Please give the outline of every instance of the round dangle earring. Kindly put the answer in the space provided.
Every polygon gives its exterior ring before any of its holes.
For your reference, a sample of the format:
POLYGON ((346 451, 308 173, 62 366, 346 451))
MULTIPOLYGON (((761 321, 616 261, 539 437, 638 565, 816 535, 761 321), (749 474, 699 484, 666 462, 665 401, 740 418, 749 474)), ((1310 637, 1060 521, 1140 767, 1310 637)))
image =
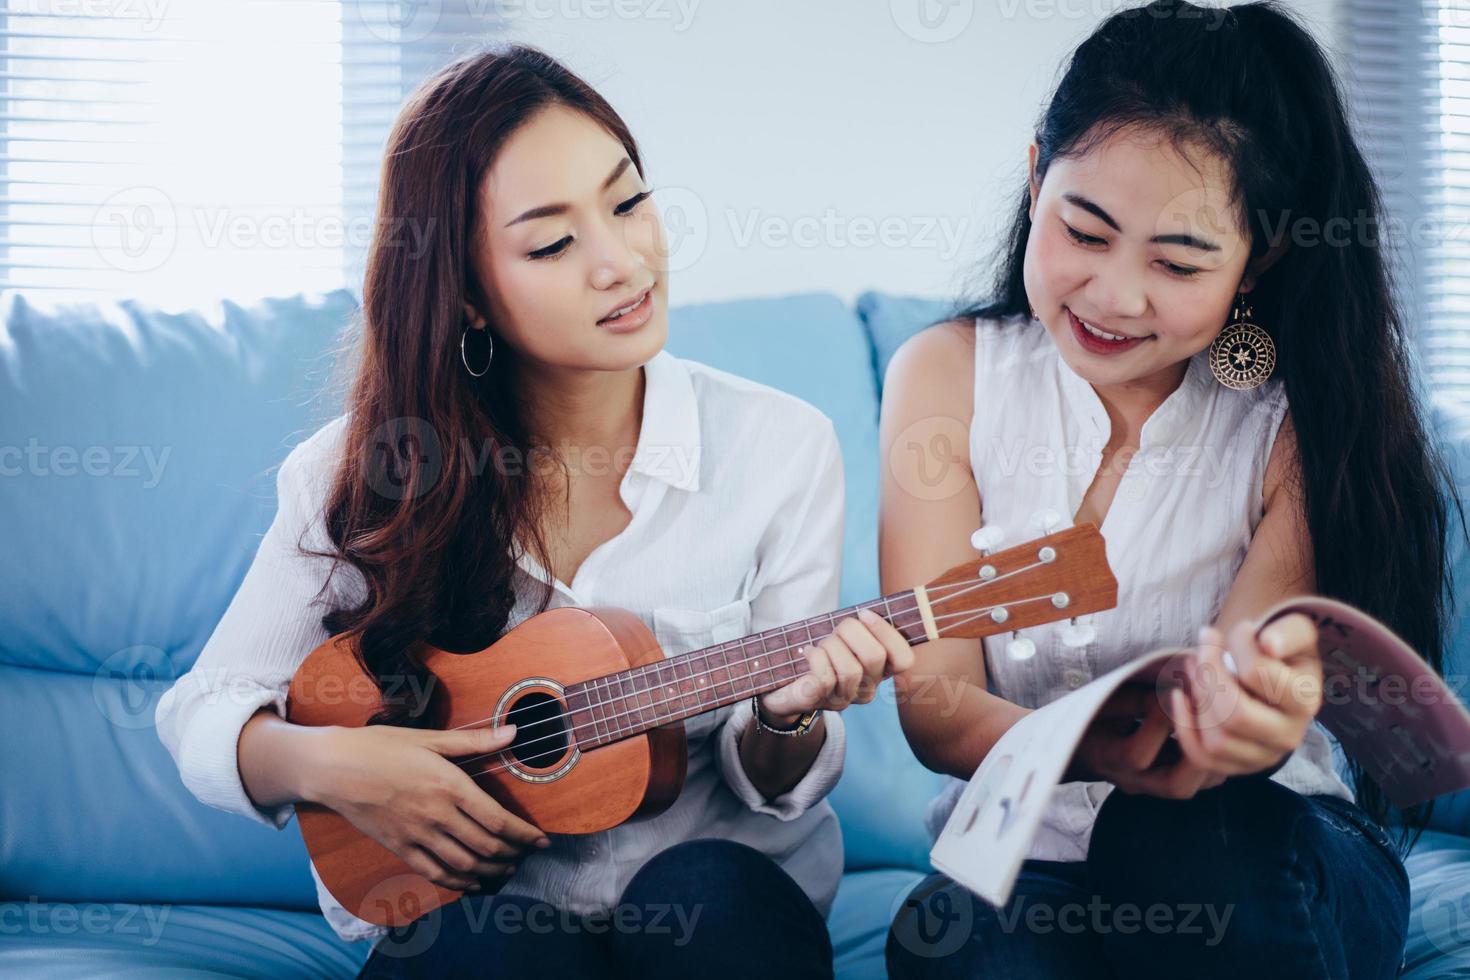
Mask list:
POLYGON ((1249 390, 1258 387, 1270 377, 1276 364, 1276 348, 1269 334, 1260 326, 1250 321, 1254 311, 1245 303, 1244 294, 1238 294, 1231 321, 1211 343, 1208 356, 1211 372, 1219 383, 1234 390, 1249 390))
POLYGON ((461 359, 466 371, 473 377, 478 378, 487 373, 494 355, 494 340, 487 325, 478 327, 466 326, 462 334, 460 347, 461 359), (472 335, 476 338, 473 343, 475 347, 484 349, 484 355, 475 357, 476 362, 483 359, 484 367, 477 371, 471 367, 471 358, 466 349, 472 335))

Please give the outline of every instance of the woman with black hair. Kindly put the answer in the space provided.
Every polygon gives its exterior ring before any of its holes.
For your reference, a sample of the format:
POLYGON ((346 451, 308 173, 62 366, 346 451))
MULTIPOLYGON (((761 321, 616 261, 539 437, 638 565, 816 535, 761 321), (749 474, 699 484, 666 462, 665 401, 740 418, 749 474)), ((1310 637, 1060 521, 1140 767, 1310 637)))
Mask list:
POLYGON ((1313 721, 1323 699, 1314 625, 1301 616, 1279 620, 1258 635, 1256 618, 1285 596, 1316 591, 1362 608, 1390 625, 1438 669, 1441 662, 1447 487, 1413 392, 1405 332, 1377 229, 1380 196, 1348 124, 1337 83, 1319 45, 1274 3, 1252 3, 1219 10, 1162 0, 1111 16, 1075 52, 1029 147, 1029 176, 991 299, 910 339, 888 367, 883 414, 882 578, 885 590, 911 586, 983 548, 1064 522, 1099 524, 1120 586, 1118 607, 1093 617, 983 641, 934 641, 898 684, 901 722, 918 758, 952 778, 929 812, 931 834, 941 828, 966 780, 1016 719, 1156 647, 1198 645, 1189 697, 1178 690, 1117 698, 1088 733, 1051 801, 1008 906, 994 910, 940 874, 927 879, 898 911, 887 950, 894 977, 1394 977, 1402 958, 1409 888, 1380 790, 1358 771, 1351 788, 1338 778, 1327 734, 1313 721), (951 428, 960 477, 951 493, 915 492, 933 460, 909 451, 951 428), (923 694, 938 683, 962 695, 941 715, 923 694), (1241 669, 1225 648, 1258 654, 1241 669))

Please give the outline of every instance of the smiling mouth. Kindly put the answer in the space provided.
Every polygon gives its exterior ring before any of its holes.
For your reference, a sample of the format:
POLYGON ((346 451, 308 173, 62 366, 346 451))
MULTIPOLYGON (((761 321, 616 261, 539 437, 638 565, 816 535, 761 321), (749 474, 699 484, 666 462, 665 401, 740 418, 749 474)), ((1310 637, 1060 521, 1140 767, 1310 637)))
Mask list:
POLYGON ((1120 343, 1148 339, 1144 337, 1137 337, 1107 332, 1082 319, 1068 308, 1068 313, 1082 329, 1092 336, 1108 342, 1120 343))
POLYGON ((611 312, 596 322, 601 323, 605 323, 614 320, 631 312, 641 306, 648 297, 654 287, 650 286, 628 304, 611 312))

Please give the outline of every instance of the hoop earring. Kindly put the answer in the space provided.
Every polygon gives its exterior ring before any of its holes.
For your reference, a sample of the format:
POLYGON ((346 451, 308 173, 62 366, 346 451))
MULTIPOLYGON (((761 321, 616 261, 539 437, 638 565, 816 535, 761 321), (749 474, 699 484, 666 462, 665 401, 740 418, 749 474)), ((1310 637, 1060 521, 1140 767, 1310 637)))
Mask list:
POLYGON ((1276 347, 1269 334, 1261 327, 1251 321, 1253 310, 1246 304, 1244 294, 1238 294, 1231 321, 1212 342, 1209 349, 1209 363, 1212 374, 1221 385, 1234 390, 1251 390, 1261 385, 1270 377, 1276 364, 1276 347))
POLYGON ((461 359, 466 371, 473 377, 478 378, 484 376, 488 371, 494 355, 494 342, 493 337, 487 327, 483 328, 467 328, 462 332, 460 348, 461 359), (488 351, 485 357, 484 367, 478 372, 471 367, 466 351, 466 341, 471 331, 483 335, 488 346, 488 351))

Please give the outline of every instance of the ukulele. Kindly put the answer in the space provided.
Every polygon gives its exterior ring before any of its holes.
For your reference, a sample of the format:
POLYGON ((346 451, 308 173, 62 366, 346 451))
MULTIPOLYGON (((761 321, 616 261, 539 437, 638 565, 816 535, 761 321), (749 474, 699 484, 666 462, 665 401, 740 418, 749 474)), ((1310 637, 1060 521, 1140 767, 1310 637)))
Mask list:
MULTIPOLYGON (((661 812, 677 798, 686 773, 687 749, 683 720, 775 689, 808 672, 802 648, 833 632, 838 621, 868 607, 894 625, 911 645, 951 637, 978 638, 1113 608, 1118 589, 1096 525, 1084 524, 955 567, 924 586, 674 657, 666 657, 651 631, 632 613, 621 609, 560 607, 530 617, 484 650, 460 655, 421 644, 421 661, 440 690, 436 729, 517 725, 512 744, 498 751, 454 762, 502 806, 549 834, 587 834, 661 812)), ((381 926, 397 926, 456 899, 463 893, 434 884, 345 818, 319 803, 296 803, 301 832, 320 880, 348 912, 381 926)), ((352 632, 333 637, 309 654, 292 677, 287 703, 287 720, 301 725, 361 727, 384 706, 377 683, 359 661, 352 632)))

